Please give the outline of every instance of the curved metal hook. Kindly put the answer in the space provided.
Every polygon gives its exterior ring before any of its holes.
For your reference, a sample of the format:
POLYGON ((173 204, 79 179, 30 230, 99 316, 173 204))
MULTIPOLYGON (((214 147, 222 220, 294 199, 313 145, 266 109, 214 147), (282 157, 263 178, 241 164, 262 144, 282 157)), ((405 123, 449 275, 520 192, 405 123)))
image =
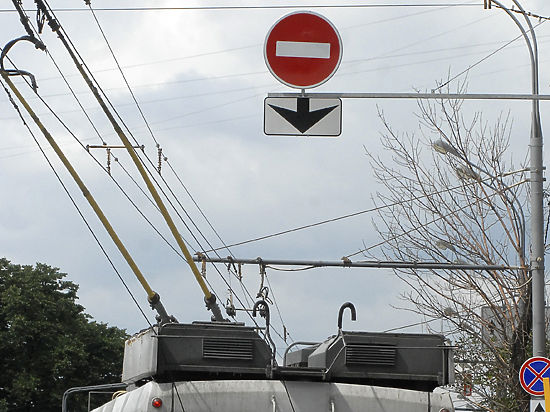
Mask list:
POLYGON ((266 319, 266 324, 265 335, 272 347, 272 369, 275 365, 276 347, 273 340, 270 336, 269 330, 270 320, 270 316, 269 307, 265 300, 261 299, 263 300, 259 300, 254 304, 252 312, 252 317, 256 317, 259 306, 263 306, 260 310, 260 315, 266 319))
POLYGON ((36 93, 37 87, 36 81, 34 75, 29 72, 23 70, 13 69, 4 69, 4 59, 9 51, 17 42, 22 41, 28 41, 34 44, 36 48, 45 51, 46 47, 40 40, 33 36, 22 36, 7 43, 3 49, 0 55, 0 71, 9 76, 15 76, 19 75, 24 76, 28 76, 31 81, 31 87, 36 93))
POLYGON ((265 318, 266 318, 266 333, 268 333, 269 329, 270 319, 270 315, 269 308, 265 300, 261 299, 263 300, 259 300, 254 304, 252 312, 252 317, 256 317, 258 309, 261 305, 264 308, 258 310, 260 310, 260 315, 265 318))
POLYGON ((340 307, 338 317, 338 330, 341 331, 342 329, 342 323, 343 313, 346 308, 349 308, 351 311, 351 319, 352 321, 356 321, 356 310, 354 305, 350 302, 346 302, 340 307))

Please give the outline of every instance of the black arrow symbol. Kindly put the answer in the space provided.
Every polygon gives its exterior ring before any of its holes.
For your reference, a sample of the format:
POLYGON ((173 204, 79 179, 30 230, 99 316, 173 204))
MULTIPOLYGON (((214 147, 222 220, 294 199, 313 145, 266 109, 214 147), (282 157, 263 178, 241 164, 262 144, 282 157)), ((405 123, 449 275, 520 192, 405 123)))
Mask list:
POLYGON ((296 111, 268 104, 269 106, 285 119, 293 126, 302 133, 304 133, 339 106, 333 106, 313 111, 310 112, 310 98, 297 98, 297 109, 296 111))
POLYGON ((538 403, 536 408, 535 408, 534 412, 545 412, 545 410, 543 406, 542 407, 541 403, 538 403))

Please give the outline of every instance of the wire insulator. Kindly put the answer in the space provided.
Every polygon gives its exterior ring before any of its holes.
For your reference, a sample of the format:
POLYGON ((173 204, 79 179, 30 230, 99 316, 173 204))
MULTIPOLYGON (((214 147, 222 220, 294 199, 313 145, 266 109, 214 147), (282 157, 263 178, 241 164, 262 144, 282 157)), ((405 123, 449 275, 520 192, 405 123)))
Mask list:
POLYGON ((162 162, 163 158, 162 153, 162 148, 160 147, 158 147, 158 172, 160 175, 161 171, 162 162))

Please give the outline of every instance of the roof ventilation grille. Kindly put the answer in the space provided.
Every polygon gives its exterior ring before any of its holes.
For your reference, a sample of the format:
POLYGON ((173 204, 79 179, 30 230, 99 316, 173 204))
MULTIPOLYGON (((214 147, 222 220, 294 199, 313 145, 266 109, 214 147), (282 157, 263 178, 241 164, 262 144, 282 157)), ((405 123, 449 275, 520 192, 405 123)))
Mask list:
POLYGON ((396 348, 391 345, 376 345, 360 343, 349 343, 345 345, 346 351, 346 365, 361 365, 384 366, 394 366, 396 359, 396 348))
POLYGON ((203 339, 203 351, 202 355, 203 359, 217 359, 240 360, 253 360, 253 341, 248 339, 223 339, 218 338, 214 339, 203 339))

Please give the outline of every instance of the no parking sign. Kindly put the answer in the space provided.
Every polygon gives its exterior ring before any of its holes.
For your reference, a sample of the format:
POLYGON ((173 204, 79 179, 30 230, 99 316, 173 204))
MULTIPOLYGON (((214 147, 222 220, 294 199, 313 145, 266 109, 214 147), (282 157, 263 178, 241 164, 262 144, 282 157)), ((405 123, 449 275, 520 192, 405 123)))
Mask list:
POLYGON ((533 357, 524 362, 520 370, 519 375, 520 383, 524 390, 533 395, 538 396, 544 396, 544 387, 543 378, 550 378, 550 360, 543 357, 533 357))

